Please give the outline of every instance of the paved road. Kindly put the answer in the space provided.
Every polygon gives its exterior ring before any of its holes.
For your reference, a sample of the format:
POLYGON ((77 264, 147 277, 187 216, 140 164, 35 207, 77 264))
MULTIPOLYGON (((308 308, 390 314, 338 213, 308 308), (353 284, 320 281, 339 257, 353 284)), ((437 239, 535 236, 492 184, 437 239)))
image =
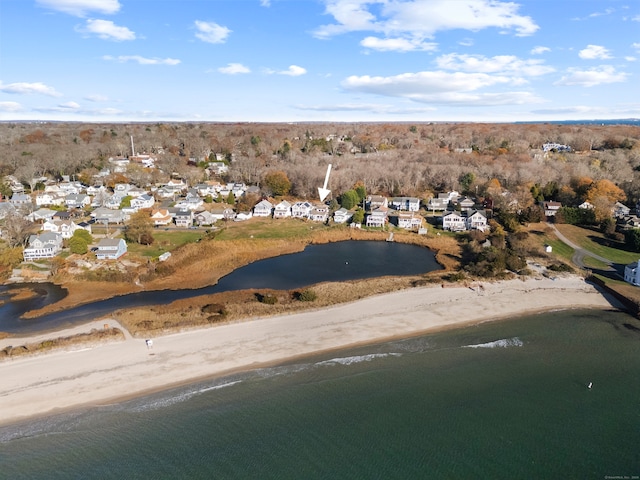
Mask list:
POLYGON ((581 268, 589 268, 584 265, 584 257, 588 256, 598 260, 608 265, 610 270, 615 270, 612 261, 606 258, 593 253, 573 243, 558 230, 555 225, 547 222, 547 224, 554 232, 557 237, 563 242, 575 250, 572 260, 575 264, 581 268))

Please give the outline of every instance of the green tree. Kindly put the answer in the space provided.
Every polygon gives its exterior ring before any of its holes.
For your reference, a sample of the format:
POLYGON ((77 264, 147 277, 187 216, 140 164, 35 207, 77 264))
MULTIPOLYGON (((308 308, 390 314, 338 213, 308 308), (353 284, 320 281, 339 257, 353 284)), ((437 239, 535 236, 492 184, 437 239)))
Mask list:
POLYGON ((359 204, 359 196, 356 191, 352 189, 345 192, 340 196, 340 203, 342 207, 348 210, 352 209, 359 204))
POLYGON ((77 229, 74 233, 72 238, 76 237, 80 238, 84 240, 89 244, 93 243, 93 238, 91 234, 87 230, 81 229, 77 229))
POLYGON ((235 203, 235 197, 233 193, 234 192, 229 192, 228 197, 227 195, 226 203, 230 205, 234 205, 235 203))
POLYGON ((367 195, 365 185, 361 182, 359 182, 354 185, 354 189, 358 195, 359 199, 359 203, 360 203, 365 199, 367 195))
POLYGON ((264 183, 271 191, 275 196, 281 196, 286 195, 290 192, 291 186, 291 182, 285 172, 281 171, 273 171, 266 174, 264 178, 264 183))
POLYGON ((131 206, 131 202, 132 198, 131 196, 126 196, 124 197, 123 197, 120 204, 120 208, 127 208, 131 206))
POLYGON ((88 245, 87 241, 79 236, 73 235, 69 240, 68 245, 71 253, 76 254, 85 255, 88 251, 88 245))
POLYGON ((153 223, 149 215, 146 211, 140 211, 133 214, 127 224, 124 232, 125 240, 131 242, 146 245, 152 244, 154 240, 153 233, 153 223))
POLYGON ((9 198, 11 197, 13 193, 8 183, 9 182, 4 181, 0 183, 0 198, 2 197, 9 198))
POLYGON ((359 207, 359 208, 356 209, 352 218, 352 222, 357 224, 361 224, 364 220, 365 213, 363 209, 359 207))
POLYGON ((640 252, 640 229, 630 229, 625 232, 625 242, 628 247, 634 251, 640 252))
POLYGON ((468 172, 466 173, 461 175, 459 179, 460 185, 462 186, 463 192, 469 192, 471 187, 474 182, 476 177, 474 173, 472 172, 468 172))

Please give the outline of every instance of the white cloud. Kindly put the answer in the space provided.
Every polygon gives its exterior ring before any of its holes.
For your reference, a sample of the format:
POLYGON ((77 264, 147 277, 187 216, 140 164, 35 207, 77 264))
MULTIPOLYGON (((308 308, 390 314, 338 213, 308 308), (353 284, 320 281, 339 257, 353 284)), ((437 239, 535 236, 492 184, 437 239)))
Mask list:
POLYGON ((474 43, 473 39, 467 38, 464 39, 458 42, 461 46, 464 46, 469 47, 474 45, 474 43))
POLYGON ((81 107, 78 103, 71 101, 70 102, 66 102, 58 105, 58 108, 65 111, 70 110, 77 110, 81 107))
POLYGON ((21 82, 4 85, 0 83, 0 91, 12 94, 39 94, 56 97, 63 96, 53 88, 40 82, 31 83, 21 82))
POLYGON ((232 75, 237 74, 246 74, 252 72, 249 68, 239 63, 230 63, 225 67, 221 67, 217 69, 217 71, 224 74, 228 74, 232 75))
POLYGON ((541 46, 536 46, 529 52, 533 55, 539 55, 550 51, 551 49, 547 47, 541 46))
POLYGON ((23 108, 21 104, 17 102, 5 101, 7 102, 0 102, 0 111, 3 112, 18 112, 22 110, 23 108))
POLYGON ((398 51, 402 52, 415 51, 432 51, 437 49, 437 43, 425 42, 418 40, 414 40, 403 38, 387 38, 383 39, 370 36, 362 40, 360 44, 364 47, 375 50, 382 51, 398 51))
POLYGON ((554 68, 543 64, 543 60, 523 60, 511 55, 505 55, 490 57, 479 55, 454 54, 450 54, 444 55, 436 59, 437 64, 441 69, 471 72, 512 74, 526 76, 538 76, 553 72, 554 68))
POLYGON ((630 46, 635 49, 640 53, 640 43, 634 43, 630 46))
POLYGON ((401 97, 415 101, 436 104, 465 105, 501 105, 531 103, 541 101, 529 92, 480 93, 476 91, 482 88, 500 84, 513 84, 513 79, 507 76, 493 75, 482 73, 466 73, 458 72, 452 73, 440 71, 425 71, 414 73, 407 73, 389 77, 351 76, 342 82, 342 86, 347 90, 393 97, 401 97))
POLYGON ((93 102, 104 102, 108 101, 108 97, 98 94, 92 94, 84 97, 84 99, 93 102))
POLYGON ((323 38, 354 31, 369 31, 380 32, 390 37, 406 36, 416 39, 431 38, 436 32, 457 29, 476 31, 487 28, 498 28, 502 30, 515 30, 517 36, 531 35, 539 28, 530 17, 517 14, 519 6, 515 3, 496 0, 458 0, 454 2, 447 0, 324 0, 327 14, 332 15, 336 23, 321 26, 314 32, 317 37, 323 38))
POLYGON ((118 12, 121 6, 118 0, 36 0, 37 3, 43 7, 80 17, 84 17, 93 12, 101 14, 114 14, 118 12))
POLYGON ((632 56, 625 56, 624 59, 629 62, 633 62, 637 61, 637 58, 632 56))
POLYGON ((270 74, 275 74, 293 76, 300 76, 306 74, 307 70, 305 68, 295 65, 290 65, 288 69, 283 71, 277 71, 269 69, 265 70, 265 73, 270 74))
POLYGON ((125 27, 115 25, 112 21, 97 19, 88 19, 85 26, 81 27, 76 27, 76 31, 87 34, 95 35, 102 39, 107 40, 121 41, 130 40, 136 40, 136 34, 132 31, 125 27))
POLYGON ((270 0, 260 0, 260 5, 263 7, 270 7, 271 5, 270 0))
POLYGON ((566 75, 562 76, 560 80, 555 83, 556 85, 575 86, 593 87, 598 85, 623 82, 627 79, 628 74, 623 72, 617 72, 613 66, 604 65, 599 67, 588 69, 590 70, 580 70, 576 68, 569 68, 566 75))
POLYGON ((602 46, 594 45, 588 45, 585 49, 581 50, 578 54, 580 58, 585 59, 607 59, 611 58, 611 56, 608 49, 602 46))
POLYGON ((412 114, 429 113, 437 110, 433 107, 407 108, 401 108, 394 106, 382 104, 336 104, 332 105, 297 105, 293 107, 300 110, 309 111, 332 112, 369 112, 383 114, 412 114))
POLYGON ((110 61, 115 61, 121 63, 132 61, 136 62, 141 65, 168 65, 173 66, 177 65, 181 63, 181 61, 177 59, 169 58, 161 59, 163 58, 150 58, 144 57, 137 55, 121 56, 115 57, 108 55, 106 55, 101 58, 110 61))
POLYGON ((214 22, 197 21, 194 22, 195 26, 198 31, 195 35, 198 39, 208 43, 224 43, 229 35, 232 31, 228 28, 220 25, 214 22))

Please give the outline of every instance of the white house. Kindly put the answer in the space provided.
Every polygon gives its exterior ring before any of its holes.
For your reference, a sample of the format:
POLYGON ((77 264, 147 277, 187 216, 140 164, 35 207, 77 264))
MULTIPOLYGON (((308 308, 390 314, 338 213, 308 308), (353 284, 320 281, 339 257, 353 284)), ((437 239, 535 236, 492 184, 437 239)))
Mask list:
POLYGON ((68 208, 83 208, 91 204, 91 198, 86 194, 69 194, 65 197, 64 201, 68 208))
POLYGON ((348 222, 353 216, 353 215, 354 214, 345 208, 341 208, 337 210, 336 210, 333 215, 333 221, 340 224, 348 222))
POLYGON ((96 252, 96 258, 99 260, 116 260, 122 256, 127 252, 127 247, 126 242, 122 239, 116 239, 104 238, 100 240, 97 246, 96 252))
POLYGON ((367 209, 372 211, 379 207, 386 208, 388 207, 388 200, 386 197, 379 195, 371 195, 367 197, 366 202, 367 209))
POLYGON ((35 222, 40 222, 52 219, 57 212, 57 211, 45 208, 41 208, 29 214, 27 217, 30 221, 35 222))
POLYGON ((142 209, 152 208, 155 203, 154 197, 148 194, 144 194, 131 200, 131 207, 135 209, 136 211, 142 209))
POLYGON ((636 286, 640 286, 640 260, 636 261, 638 262, 631 263, 625 266, 624 277, 625 281, 632 284, 636 286))
POLYGON ((31 235, 29 239, 28 245, 23 252, 24 261, 30 261, 38 259, 52 258, 62 250, 62 239, 61 235, 55 233, 47 232, 37 235, 31 235))
POLYGON ((420 200, 415 197, 394 197, 391 201, 391 207, 397 210, 402 211, 406 211, 415 212, 419 211, 420 205, 420 200))
POLYGON ((466 219, 466 225, 467 229, 484 231, 488 224, 486 215, 482 211, 476 210, 474 211, 468 212, 466 219))
POLYGON ((388 210, 382 206, 371 211, 371 213, 367 215, 365 223, 367 227, 384 227, 387 221, 388 214, 388 210))
POLYGON ((167 225, 172 222, 172 217, 167 209, 160 209, 152 212, 150 217, 153 222, 155 226, 167 225))
POLYGON ((292 216, 291 205, 288 201, 284 200, 274 206, 273 218, 287 218, 292 216))
POLYGON ((630 208, 620 202, 616 202, 613 208, 613 216, 617 218, 622 218, 630 214, 630 208))
POLYGON ((256 204, 253 209, 253 216, 260 217, 270 217, 273 209, 273 204, 265 199, 256 204))
POLYGON ((35 199, 36 206, 64 205, 65 201, 65 195, 53 192, 45 192, 47 191, 37 195, 35 199))
POLYGON ((413 212, 400 212, 397 216, 397 224, 399 228, 410 230, 419 230, 422 225, 422 217, 419 215, 417 215, 413 212))
POLYGON ((313 207, 309 214, 309 220, 317 222, 327 222, 329 215, 329 206, 322 204, 318 204, 313 207))
POLYGON ((443 226, 443 230, 458 231, 463 231, 467 229, 466 224, 466 218, 459 213, 455 211, 451 211, 445 213, 442 218, 443 226))
POLYGON ((292 212, 292 217, 297 218, 308 218, 309 215, 313 207, 311 203, 304 201, 306 202, 297 202, 293 204, 291 208, 292 212))
POLYGON ((189 210, 175 212, 174 219, 176 226, 184 228, 191 227, 193 224, 193 211, 189 210))
POLYGON ((75 231, 80 228, 73 221, 69 220, 48 220, 42 224, 42 230, 46 232, 50 232, 58 234, 64 239, 68 239, 72 237, 75 231))
POLYGON ((551 201, 547 201, 543 202, 543 207, 545 216, 549 217, 550 216, 555 216, 558 211, 562 206, 563 205, 559 202, 551 201))

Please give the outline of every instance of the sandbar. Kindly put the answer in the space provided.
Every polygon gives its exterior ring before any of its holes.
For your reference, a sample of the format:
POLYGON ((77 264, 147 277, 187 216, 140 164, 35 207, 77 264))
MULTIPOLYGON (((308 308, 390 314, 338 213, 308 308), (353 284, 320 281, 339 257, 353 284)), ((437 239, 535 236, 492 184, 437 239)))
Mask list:
MULTIPOLYGON (((126 335, 125 340, 93 345, 79 345, 73 348, 0 361, 0 424, 7 424, 83 406, 110 404, 118 400, 240 370, 248 370, 305 355, 463 326, 557 309, 585 308, 608 309, 619 306, 580 276, 568 275, 563 277, 476 283, 471 286, 456 285, 419 287, 375 296, 329 308, 230 323, 155 337, 151 349, 143 340, 126 335)), ((33 338, 8 338, 0 340, 0 348, 32 342, 33 338)), ((104 325, 119 326, 115 320, 101 320, 73 330, 78 331, 104 325)), ((50 339, 57 334, 47 333, 50 339)))

